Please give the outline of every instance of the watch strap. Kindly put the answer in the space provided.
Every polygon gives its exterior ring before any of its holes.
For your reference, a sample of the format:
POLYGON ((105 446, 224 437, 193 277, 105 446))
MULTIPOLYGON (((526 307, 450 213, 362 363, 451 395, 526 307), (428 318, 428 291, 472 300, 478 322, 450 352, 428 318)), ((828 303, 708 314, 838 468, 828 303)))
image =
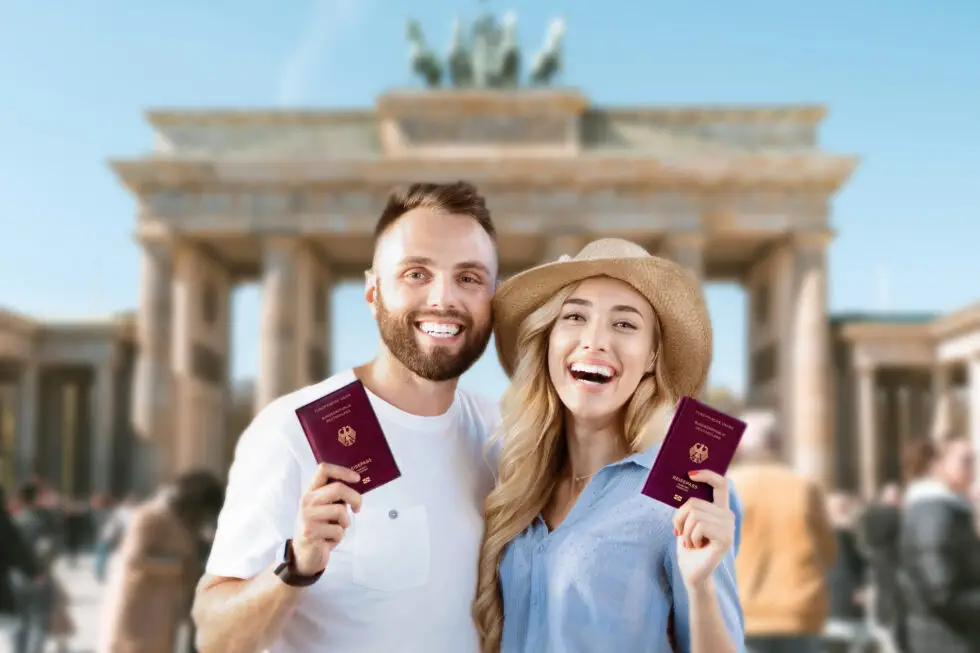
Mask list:
POLYGON ((285 541, 282 560, 279 565, 275 568, 275 574, 279 577, 281 581, 290 586, 297 587, 307 587, 317 582, 324 572, 324 569, 313 575, 301 575, 296 570, 292 539, 285 541))

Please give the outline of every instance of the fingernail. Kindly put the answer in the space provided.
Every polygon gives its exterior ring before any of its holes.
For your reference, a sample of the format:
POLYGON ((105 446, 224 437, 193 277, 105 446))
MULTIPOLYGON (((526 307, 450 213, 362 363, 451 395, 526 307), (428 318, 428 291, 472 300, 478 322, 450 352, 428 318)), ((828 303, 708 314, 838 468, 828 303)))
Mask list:
POLYGON ((677 528, 675 527, 673 530, 673 532, 674 536, 680 535, 679 534, 679 532, 677 528))
POLYGON ((700 470, 691 470, 693 471, 689 471, 688 474, 689 476, 693 477, 699 474, 700 472, 700 470))

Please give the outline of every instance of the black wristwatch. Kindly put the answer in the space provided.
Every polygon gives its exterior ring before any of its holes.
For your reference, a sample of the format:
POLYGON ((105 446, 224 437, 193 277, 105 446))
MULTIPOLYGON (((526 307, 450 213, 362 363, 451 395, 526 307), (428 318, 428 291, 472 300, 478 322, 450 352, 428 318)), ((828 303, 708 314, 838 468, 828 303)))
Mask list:
POLYGON ((307 576, 297 573, 295 566, 295 558, 292 543, 292 539, 287 539, 284 545, 280 562, 275 569, 275 573, 285 584, 296 587, 307 587, 317 582, 325 570, 323 570, 311 576, 307 576))

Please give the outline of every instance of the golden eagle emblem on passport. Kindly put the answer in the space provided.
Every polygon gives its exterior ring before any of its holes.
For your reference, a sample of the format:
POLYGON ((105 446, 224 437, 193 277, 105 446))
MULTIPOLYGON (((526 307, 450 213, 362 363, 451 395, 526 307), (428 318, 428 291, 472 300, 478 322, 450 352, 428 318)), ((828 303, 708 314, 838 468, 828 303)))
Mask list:
POLYGON ((354 444, 356 436, 356 432, 350 425, 345 425, 338 430, 338 440, 343 446, 348 447, 354 444))
POLYGON ((690 460, 696 464, 699 464, 708 459, 709 451, 707 445, 699 442, 693 445, 689 450, 690 460))

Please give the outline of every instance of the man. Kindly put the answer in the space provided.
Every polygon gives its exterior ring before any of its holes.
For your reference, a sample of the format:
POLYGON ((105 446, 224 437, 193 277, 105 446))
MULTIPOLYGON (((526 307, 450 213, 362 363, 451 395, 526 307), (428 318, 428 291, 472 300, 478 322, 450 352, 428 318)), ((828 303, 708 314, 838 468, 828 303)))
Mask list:
POLYGON ((98 651, 108 653, 141 653, 172 652, 188 615, 195 584, 201 575, 199 535, 202 529, 213 522, 222 506, 224 490, 220 481, 209 472, 193 471, 181 475, 133 510, 130 526, 122 536, 117 560, 113 564, 102 614, 104 619, 98 651))
POLYGON ((900 510, 903 498, 901 486, 890 482, 883 487, 877 499, 868 508, 861 519, 859 535, 861 543, 869 562, 871 592, 868 599, 868 609, 873 633, 883 651, 889 653, 906 650, 904 635, 904 616, 899 596, 896 572, 899 560, 898 545, 902 515, 900 510))
POLYGON ((26 653, 41 653, 49 637, 54 613, 57 606, 58 590, 53 574, 55 560, 62 551, 63 535, 56 516, 51 509, 41 505, 42 488, 36 481, 28 481, 18 489, 18 498, 20 509, 13 519, 22 538, 31 549, 39 566, 42 578, 34 582, 24 583, 18 592, 21 604, 22 626, 19 635, 18 651, 26 653))
POLYGON ((828 572, 836 556, 836 547, 823 493, 812 481, 796 473, 778 457, 779 432, 775 417, 769 412, 755 412, 742 416, 748 426, 739 447, 738 456, 729 474, 742 499, 744 514, 740 553, 736 561, 736 572, 745 619, 746 643, 753 653, 816 653, 820 648, 829 608, 828 572))
POLYGON ((39 585, 44 581, 43 572, 31 549, 24 540, 7 510, 7 503, 4 489, 0 485, 0 651, 10 650, 20 653, 22 646, 22 633, 27 626, 20 611, 22 598, 17 591, 30 584, 39 585))
POLYGON ((483 528, 483 501, 493 484, 492 472, 483 452, 484 441, 498 419, 495 406, 457 389, 458 378, 483 354, 491 333, 491 300, 498 274, 495 231, 483 197, 468 183, 417 184, 391 195, 377 225, 372 266, 366 275, 366 298, 381 334, 380 350, 372 361, 280 398, 263 408, 240 438, 229 477, 226 504, 220 516, 205 576, 199 586, 193 613, 201 653, 235 653, 268 649, 275 652, 460 653, 479 650, 471 614, 483 528), (327 465, 317 466, 294 410, 357 379, 362 381, 402 472, 402 477, 362 496, 338 480, 356 483, 359 477, 348 469, 327 465))

